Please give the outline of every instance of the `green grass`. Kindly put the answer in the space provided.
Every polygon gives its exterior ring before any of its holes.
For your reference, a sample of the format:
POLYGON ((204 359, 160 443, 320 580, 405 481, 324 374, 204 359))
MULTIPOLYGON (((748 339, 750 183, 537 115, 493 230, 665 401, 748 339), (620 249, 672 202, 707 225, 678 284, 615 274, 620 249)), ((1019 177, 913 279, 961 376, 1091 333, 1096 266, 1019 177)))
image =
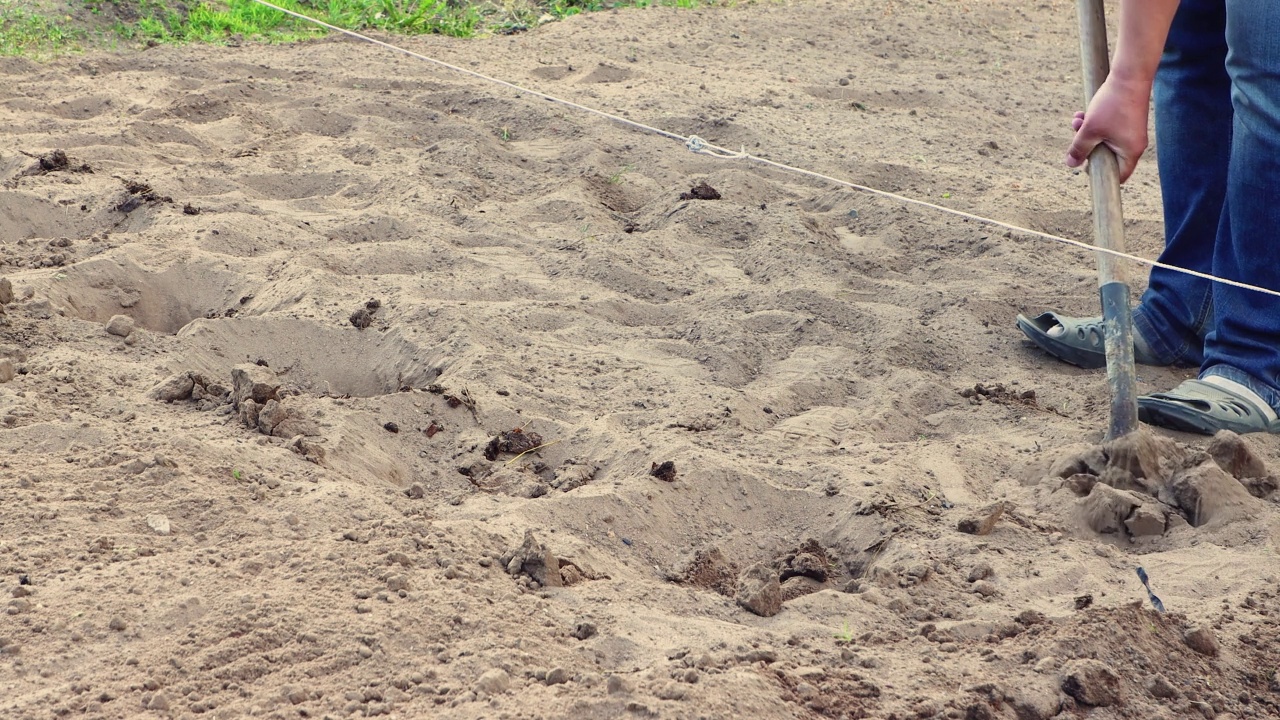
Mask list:
POLYGON ((32 12, 25 5, 13 0, 0 0, 0 56, 26 56, 39 57, 58 54, 77 48, 85 33, 74 28, 64 21, 32 12))
MULTIPOLYGON (((81 49, 88 45, 107 46, 167 43, 224 43, 234 40, 289 42, 325 34, 325 30, 249 0, 193 0, 184 6, 172 0, 69 0, 70 14, 57 18, 30 8, 35 0, 0 0, 0 55, 48 56, 81 49)), ((341 28, 359 31, 372 30, 409 35, 434 34, 465 37, 494 33, 508 34, 525 31, 544 23, 587 12, 626 7, 639 8, 662 6, 682 8, 737 4, 738 0, 272 0, 275 4, 341 28)))

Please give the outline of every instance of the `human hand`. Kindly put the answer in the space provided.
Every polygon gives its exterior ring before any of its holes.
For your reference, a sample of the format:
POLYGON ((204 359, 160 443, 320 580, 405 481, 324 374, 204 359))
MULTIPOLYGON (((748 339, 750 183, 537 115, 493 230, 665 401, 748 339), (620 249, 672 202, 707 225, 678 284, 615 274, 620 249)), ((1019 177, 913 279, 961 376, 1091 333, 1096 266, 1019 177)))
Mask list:
POLYGON ((1099 144, 1104 144, 1112 150, 1117 157, 1119 168, 1119 178, 1122 183, 1129 178, 1148 144, 1147 128, 1151 86, 1149 82, 1126 81, 1113 75, 1104 82, 1089 104, 1087 112, 1076 112, 1071 125, 1076 133, 1067 154, 1066 163, 1069 167, 1080 167, 1099 144))

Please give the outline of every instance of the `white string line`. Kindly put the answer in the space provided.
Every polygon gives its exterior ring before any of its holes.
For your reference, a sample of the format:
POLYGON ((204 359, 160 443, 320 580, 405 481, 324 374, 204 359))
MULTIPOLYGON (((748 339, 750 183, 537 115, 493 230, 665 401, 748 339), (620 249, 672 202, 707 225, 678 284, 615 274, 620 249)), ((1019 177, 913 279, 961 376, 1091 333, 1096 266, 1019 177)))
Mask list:
POLYGON ((1130 261, 1280 298, 1280 291, 1273 290, 1176 266, 1139 256, 1019 226, 1013 224, 852 182, 757 156, 742 150, 734 151, 709 143, 696 135, 684 136, 483 74, 382 41, 261 0, 252 0, 258 4, 321 27, 428 62, 447 69, 601 117, 632 128, 682 142, 692 152, 723 160, 747 160, 785 171, 810 177, 875 195, 1023 234, 1041 238, 1130 261))

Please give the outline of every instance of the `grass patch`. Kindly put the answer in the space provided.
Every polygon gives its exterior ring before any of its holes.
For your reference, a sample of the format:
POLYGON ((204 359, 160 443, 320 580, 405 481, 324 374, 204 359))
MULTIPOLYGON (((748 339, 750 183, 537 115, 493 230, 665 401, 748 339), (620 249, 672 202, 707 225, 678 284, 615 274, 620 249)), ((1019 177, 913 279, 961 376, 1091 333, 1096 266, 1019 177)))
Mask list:
MULTIPOLYGON (((664 6, 684 8, 736 4, 739 0, 271 0, 274 4, 338 27, 355 31, 373 30, 408 35, 437 34, 464 38, 491 33, 512 34, 581 13, 615 8, 664 6)), ((83 4, 87 12, 100 18, 116 17, 110 25, 111 34, 127 41, 151 43, 226 42, 232 39, 250 39, 269 42, 288 42, 325 34, 325 30, 249 0, 208 0, 194 3, 184 12, 162 0, 71 0, 83 4)))
POLYGON ((33 12, 26 4, 9 0, 0 0, 0 56, 27 56, 42 57, 61 53, 78 48, 85 35, 84 31, 74 28, 68 21, 33 12))
MULTIPOLYGON (((325 35, 324 29, 248 0, 87 0, 0 0, 0 54, 44 58, 90 47, 109 48, 157 44, 222 43, 243 41, 290 42, 325 35)), ((619 8, 730 6, 758 0, 270 0, 276 5, 344 29, 414 35, 435 34, 462 37, 490 34, 514 34, 582 13, 619 8)))

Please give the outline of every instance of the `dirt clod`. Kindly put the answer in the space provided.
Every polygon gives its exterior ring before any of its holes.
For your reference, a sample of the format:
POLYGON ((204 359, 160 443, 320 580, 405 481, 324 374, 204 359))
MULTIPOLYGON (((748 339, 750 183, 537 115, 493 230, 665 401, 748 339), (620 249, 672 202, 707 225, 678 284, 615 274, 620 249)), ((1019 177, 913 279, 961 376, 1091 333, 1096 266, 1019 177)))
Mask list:
POLYGON ((1219 653, 1219 645, 1214 633, 1208 626, 1198 626, 1185 633, 1184 639, 1188 646, 1202 655, 1216 657, 1219 653))
POLYGON ((739 572, 738 567, 729 561, 718 547, 708 547, 697 550, 687 562, 673 575, 673 579, 679 582, 712 591, 727 597, 733 597, 735 590, 735 585, 739 572))
POLYGON ((560 562, 543 543, 539 542, 531 530, 527 530, 520 546, 502 556, 501 561, 509 574, 514 575, 526 574, 533 580, 543 586, 563 586, 563 580, 560 573, 560 562))
POLYGON ((993 507, 984 511, 977 517, 961 519, 957 524, 957 529, 963 533, 983 536, 990 534, 1005 511, 1005 503, 999 503, 993 507))
POLYGON ((1091 659, 1079 659, 1068 662, 1063 669, 1062 690, 1073 698, 1084 705, 1103 707, 1114 705, 1120 702, 1120 679, 1110 667, 1100 661, 1091 659))
POLYGON ((1265 478, 1268 474, 1265 463, 1255 452, 1246 439, 1228 430, 1222 430, 1215 435, 1208 446, 1207 451, 1220 468, 1241 481, 1249 478, 1265 478))
POLYGON ((149 394, 152 398, 161 402, 171 403, 187 399, 191 397, 195 384, 192 374, 184 371, 170 376, 160 383, 152 388, 149 394))
POLYGON ((717 200, 721 199, 721 193, 704 181, 692 187, 690 191, 680 194, 679 200, 717 200))
POLYGON ((368 328, 373 323, 373 313, 365 307, 361 307, 354 311, 349 318, 350 324, 360 329, 368 328))
POLYGON ((1162 675, 1157 674, 1150 679, 1147 684, 1148 691, 1155 697, 1161 699, 1173 699, 1179 697, 1180 693, 1172 683, 1162 675))
POLYGON ((650 475, 665 482, 674 482, 677 478, 676 467, 674 461, 665 461, 661 463, 653 463, 649 472, 650 475))
POLYGON ((776 615, 782 610, 782 594, 778 574, 771 568, 758 562, 739 575, 735 595, 737 603, 754 614, 766 617, 776 615))

